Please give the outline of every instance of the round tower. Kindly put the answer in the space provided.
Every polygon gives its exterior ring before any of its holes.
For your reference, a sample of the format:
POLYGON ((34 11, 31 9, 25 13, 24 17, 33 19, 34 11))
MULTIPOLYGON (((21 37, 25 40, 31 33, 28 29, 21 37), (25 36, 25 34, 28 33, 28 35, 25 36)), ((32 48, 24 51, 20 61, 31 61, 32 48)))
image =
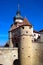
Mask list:
POLYGON ((31 65, 31 51, 32 43, 32 39, 33 29, 30 23, 25 19, 24 18, 23 24, 20 28, 20 39, 19 52, 20 64, 21 65, 31 65))

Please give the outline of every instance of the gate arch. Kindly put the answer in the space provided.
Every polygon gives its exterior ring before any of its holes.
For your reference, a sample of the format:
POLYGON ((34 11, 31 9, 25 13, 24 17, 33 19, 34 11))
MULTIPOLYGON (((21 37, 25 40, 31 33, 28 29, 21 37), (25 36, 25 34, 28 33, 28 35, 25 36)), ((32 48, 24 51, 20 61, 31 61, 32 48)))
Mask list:
POLYGON ((17 59, 13 61, 13 65, 19 65, 19 60, 17 59))

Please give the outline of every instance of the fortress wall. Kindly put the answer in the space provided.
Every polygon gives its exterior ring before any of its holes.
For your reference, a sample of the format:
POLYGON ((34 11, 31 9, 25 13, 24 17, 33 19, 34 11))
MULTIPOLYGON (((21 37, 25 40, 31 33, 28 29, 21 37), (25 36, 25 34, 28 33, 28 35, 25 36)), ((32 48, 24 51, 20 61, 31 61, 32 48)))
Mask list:
POLYGON ((32 51, 31 57, 32 61, 32 65, 43 65, 43 43, 34 43, 36 42, 32 43, 32 49, 31 53, 32 51))

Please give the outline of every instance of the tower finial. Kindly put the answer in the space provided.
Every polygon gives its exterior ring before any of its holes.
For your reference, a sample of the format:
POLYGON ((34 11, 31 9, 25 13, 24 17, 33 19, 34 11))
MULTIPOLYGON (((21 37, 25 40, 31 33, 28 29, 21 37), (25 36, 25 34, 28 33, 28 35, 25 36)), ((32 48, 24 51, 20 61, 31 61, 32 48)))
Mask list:
POLYGON ((16 15, 20 15, 20 5, 18 3, 18 9, 16 15))
POLYGON ((20 9, 20 5, 18 3, 18 12, 20 9))

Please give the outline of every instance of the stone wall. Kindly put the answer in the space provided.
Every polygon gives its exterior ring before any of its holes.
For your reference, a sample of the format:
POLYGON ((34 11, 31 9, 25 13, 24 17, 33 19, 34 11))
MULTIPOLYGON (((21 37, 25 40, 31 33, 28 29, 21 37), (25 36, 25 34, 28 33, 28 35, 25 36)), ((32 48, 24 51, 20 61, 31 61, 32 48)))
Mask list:
POLYGON ((31 53, 31 57, 32 65, 43 65, 43 43, 34 43, 36 42, 32 43, 32 47, 30 48, 32 48, 31 53))
POLYGON ((0 48, 0 64, 7 65, 13 65, 13 61, 16 59, 18 59, 18 49, 16 48, 0 48))

